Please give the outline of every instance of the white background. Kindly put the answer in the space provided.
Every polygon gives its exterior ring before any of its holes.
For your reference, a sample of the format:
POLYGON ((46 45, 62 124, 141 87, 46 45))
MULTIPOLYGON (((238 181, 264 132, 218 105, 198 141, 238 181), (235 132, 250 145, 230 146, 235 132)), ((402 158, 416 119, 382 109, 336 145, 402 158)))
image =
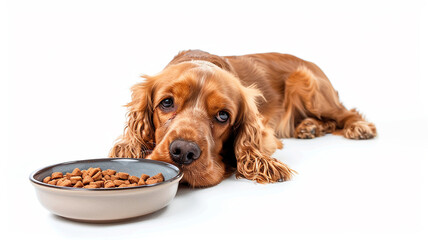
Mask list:
POLYGON ((422 239, 427 236, 428 216, 427 177, 428 63, 427 47, 428 15, 427 3, 422 1, 263 1, 31 1, 2 1, 0 6, 1 46, 1 156, 1 232, 14 238, 49 239, 162 239, 168 237, 192 239, 218 238, 337 239, 422 239), (86 224, 73 222, 52 215, 40 205, 28 180, 28 175, 37 168, 65 161, 106 157, 115 139, 122 133, 126 110, 122 106, 130 100, 130 87, 141 80, 140 74, 157 74, 180 50, 200 49, 219 55, 234 55, 272 51, 292 54, 318 64, 325 71, 346 107, 356 107, 378 127, 379 137, 369 141, 354 141, 335 136, 328 136, 312 140, 284 139, 285 149, 275 152, 275 157, 285 162, 299 173, 291 182, 263 185, 232 177, 212 188, 202 189, 180 188, 177 196, 169 206, 154 214, 118 224, 86 224))

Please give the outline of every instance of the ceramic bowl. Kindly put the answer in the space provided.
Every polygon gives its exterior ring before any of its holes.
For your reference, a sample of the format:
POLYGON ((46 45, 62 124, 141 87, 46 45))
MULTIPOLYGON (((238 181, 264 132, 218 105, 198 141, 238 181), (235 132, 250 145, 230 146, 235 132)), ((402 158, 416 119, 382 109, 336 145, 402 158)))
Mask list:
POLYGON ((104 159, 93 159, 61 163, 42 168, 33 172, 30 176, 30 181, 35 188, 38 199, 43 206, 54 214, 67 218, 75 220, 91 222, 108 222, 121 220, 140 216, 154 212, 161 209, 169 204, 176 194, 179 182, 183 175, 182 171, 177 167, 171 164, 163 162, 144 159, 118 158, 106 158, 104 159), (165 181, 156 184, 122 188, 100 188, 92 189, 65 187, 61 187, 44 183, 42 182, 45 177, 50 175, 54 172, 72 172, 75 167, 83 170, 91 167, 98 167, 103 170, 112 169, 118 172, 125 172, 138 177, 143 173, 152 176, 160 172, 164 175, 165 181))

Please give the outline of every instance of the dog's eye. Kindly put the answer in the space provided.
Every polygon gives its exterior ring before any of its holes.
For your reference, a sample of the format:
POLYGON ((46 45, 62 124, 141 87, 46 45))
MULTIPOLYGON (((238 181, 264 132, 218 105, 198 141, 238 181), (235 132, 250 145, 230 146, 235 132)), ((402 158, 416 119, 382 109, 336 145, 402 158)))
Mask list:
POLYGON ((223 111, 219 111, 216 116, 217 122, 218 120, 221 124, 222 123, 226 122, 229 118, 229 114, 227 112, 223 111))
POLYGON ((172 98, 167 98, 163 100, 162 100, 160 104, 163 109, 164 107, 164 109, 173 107, 174 102, 172 98))

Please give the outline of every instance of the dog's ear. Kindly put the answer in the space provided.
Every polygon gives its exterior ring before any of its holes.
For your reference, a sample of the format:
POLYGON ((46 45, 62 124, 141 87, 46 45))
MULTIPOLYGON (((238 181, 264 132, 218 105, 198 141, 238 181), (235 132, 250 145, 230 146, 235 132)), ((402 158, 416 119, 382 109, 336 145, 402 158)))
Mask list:
POLYGON ((112 157, 137 158, 143 158, 150 154, 155 145, 154 134, 154 127, 152 119, 153 111, 152 97, 153 89, 153 80, 147 76, 142 77, 146 78, 144 82, 136 84, 131 88, 132 94, 132 101, 125 106, 128 108, 127 119, 127 123, 125 127, 123 135, 120 137, 111 150, 109 156, 112 157))
POLYGON ((263 118, 259 113, 256 100, 263 99, 261 94, 257 89, 250 87, 242 87, 241 95, 242 95, 240 110, 235 127, 236 136, 234 145, 235 149, 235 154, 237 162, 237 178, 242 177, 250 180, 254 180, 260 183, 267 183, 288 180, 290 179, 294 171, 284 164, 271 156, 276 149, 282 147, 282 143, 275 137, 273 129, 268 126, 263 122, 263 118))

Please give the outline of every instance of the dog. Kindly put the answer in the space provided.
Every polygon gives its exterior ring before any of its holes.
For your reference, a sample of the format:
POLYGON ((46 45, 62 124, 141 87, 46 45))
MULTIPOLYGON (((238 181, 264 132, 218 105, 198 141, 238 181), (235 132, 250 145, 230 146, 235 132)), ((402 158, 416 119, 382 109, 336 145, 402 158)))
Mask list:
POLYGON ((277 150, 283 148, 280 138, 292 138, 310 139, 330 133, 338 134, 350 139, 373 139, 377 134, 375 125, 365 120, 361 114, 354 109, 347 110, 339 100, 338 94, 327 77, 317 65, 288 54, 272 53, 253 54, 240 56, 219 56, 198 50, 181 51, 160 73, 154 76, 142 76, 145 80, 131 87, 132 99, 128 105, 127 123, 122 136, 117 140, 109 154, 110 157, 131 158, 145 158, 167 162, 180 166, 184 174, 182 182, 194 187, 209 187, 217 184, 234 172, 238 178, 244 178, 261 183, 268 183, 289 180, 296 172, 280 161, 270 156, 277 150))

